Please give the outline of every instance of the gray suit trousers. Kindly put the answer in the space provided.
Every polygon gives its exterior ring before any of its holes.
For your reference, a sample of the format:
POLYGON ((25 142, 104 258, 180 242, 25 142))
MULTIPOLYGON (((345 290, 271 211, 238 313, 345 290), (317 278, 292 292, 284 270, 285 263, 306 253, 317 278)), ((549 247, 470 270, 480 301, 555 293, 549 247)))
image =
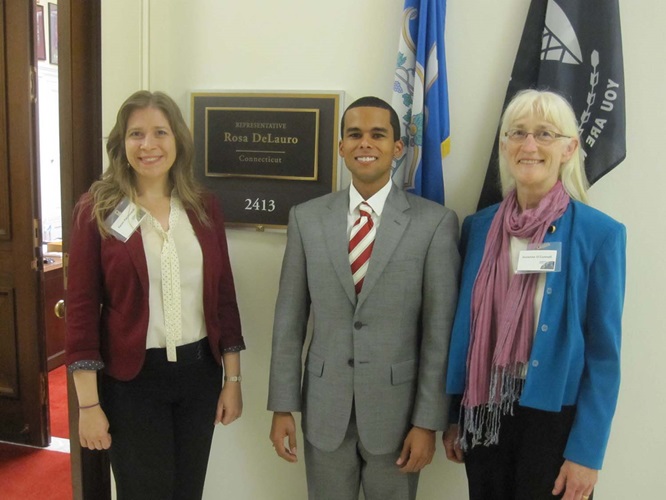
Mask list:
POLYGON ((361 485, 366 500, 415 500, 420 473, 402 473, 396 464, 401 448, 387 454, 375 455, 367 451, 360 440, 356 424, 355 411, 353 411, 343 443, 334 451, 323 451, 305 439, 305 459, 309 500, 358 500, 361 485))

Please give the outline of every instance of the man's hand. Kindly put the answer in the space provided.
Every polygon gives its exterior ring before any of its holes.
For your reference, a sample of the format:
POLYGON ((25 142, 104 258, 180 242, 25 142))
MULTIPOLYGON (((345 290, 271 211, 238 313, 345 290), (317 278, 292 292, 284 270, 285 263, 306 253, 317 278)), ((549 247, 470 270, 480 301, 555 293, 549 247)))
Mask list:
POLYGON ((272 422, 271 432, 269 436, 275 450, 280 457, 289 462, 293 463, 297 462, 296 437, 295 420, 290 412, 274 412, 272 422), (285 446, 285 438, 288 438, 288 446, 285 446))
POLYGON ((445 449, 447 458, 451 461, 457 463, 464 463, 464 455, 458 440, 459 430, 459 424, 451 424, 447 430, 443 433, 442 439, 443 445, 445 449))
POLYGON ((418 472, 431 462, 435 451, 435 431, 414 426, 409 432, 405 439, 401 453, 396 463, 400 467, 400 471, 406 473, 418 472))
POLYGON ((558 495, 564 492, 563 500, 586 500, 591 494, 598 478, 598 471, 575 463, 568 460, 565 460, 556 479, 552 493, 554 495, 558 495))

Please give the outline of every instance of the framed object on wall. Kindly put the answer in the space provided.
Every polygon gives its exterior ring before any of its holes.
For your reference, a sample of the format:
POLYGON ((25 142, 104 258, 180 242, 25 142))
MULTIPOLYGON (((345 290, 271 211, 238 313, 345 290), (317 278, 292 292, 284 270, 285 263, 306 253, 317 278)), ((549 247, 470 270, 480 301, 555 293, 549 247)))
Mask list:
POLYGON ((224 209, 226 222, 230 225, 254 227, 259 230, 266 228, 283 228, 287 226, 289 209, 294 205, 336 190, 339 184, 338 129, 343 92, 201 92, 191 94, 191 117, 195 148, 195 178, 218 196, 224 209))
POLYGON ((37 4, 35 12, 35 24, 36 52, 38 60, 46 60, 45 26, 44 19, 44 7, 37 4))
POLYGON ((49 62, 57 66, 58 62, 58 5, 53 3, 48 3, 49 25, 49 62))

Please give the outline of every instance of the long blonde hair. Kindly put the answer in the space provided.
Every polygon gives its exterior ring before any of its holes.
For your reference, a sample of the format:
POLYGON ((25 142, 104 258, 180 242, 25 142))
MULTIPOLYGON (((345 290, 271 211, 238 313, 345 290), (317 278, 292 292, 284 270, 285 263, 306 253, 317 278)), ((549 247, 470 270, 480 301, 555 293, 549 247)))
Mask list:
POLYGON ((100 179, 91 185, 90 190, 93 205, 92 212, 101 234, 106 237, 109 233, 104 224, 105 219, 124 197, 129 197, 132 201, 136 200, 136 174, 129 164, 125 150, 125 141, 128 120, 133 112, 138 109, 153 108, 160 110, 167 119, 174 134, 177 155, 173 165, 169 171, 169 182, 185 208, 193 210, 198 218, 203 224, 208 225, 209 221, 204 208, 201 186, 195 181, 193 173, 194 146, 191 134, 176 103, 169 96, 162 92, 151 92, 143 90, 134 93, 123 103, 118 112, 116 122, 109 135, 106 148, 109 161, 109 165, 102 174, 100 179))
MULTIPOLYGON (((507 131, 514 122, 525 117, 533 116, 551 123, 561 134, 574 138, 578 141, 577 151, 560 168, 559 177, 566 191, 572 198, 587 204, 588 200, 587 193, 589 186, 584 168, 584 157, 580 142, 577 123, 573 109, 567 100, 558 94, 550 91, 542 91, 530 89, 518 92, 510 102, 503 114, 499 136, 499 141, 503 140, 507 131)), ((510 174, 506 159, 503 154, 499 154, 499 170, 503 197, 515 187, 515 180, 510 174)))

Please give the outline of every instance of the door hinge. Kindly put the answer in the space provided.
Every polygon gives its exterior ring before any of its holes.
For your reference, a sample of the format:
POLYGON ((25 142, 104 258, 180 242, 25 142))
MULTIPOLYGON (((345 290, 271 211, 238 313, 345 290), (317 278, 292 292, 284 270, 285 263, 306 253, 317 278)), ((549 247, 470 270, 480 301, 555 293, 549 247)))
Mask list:
POLYGON ((31 65, 30 70, 30 99, 34 105, 37 101, 37 71, 35 67, 31 65))
MULTIPOLYGON (((40 237, 39 238, 40 223, 39 219, 33 219, 33 245, 35 249, 40 250, 40 237)), ((41 250, 38 254, 41 255, 41 250)))
POLYGON ((42 256, 42 252, 40 246, 40 223, 39 219, 33 219, 33 239, 34 257, 31 265, 32 269, 36 271, 41 270, 43 266, 39 264, 43 263, 42 256))

